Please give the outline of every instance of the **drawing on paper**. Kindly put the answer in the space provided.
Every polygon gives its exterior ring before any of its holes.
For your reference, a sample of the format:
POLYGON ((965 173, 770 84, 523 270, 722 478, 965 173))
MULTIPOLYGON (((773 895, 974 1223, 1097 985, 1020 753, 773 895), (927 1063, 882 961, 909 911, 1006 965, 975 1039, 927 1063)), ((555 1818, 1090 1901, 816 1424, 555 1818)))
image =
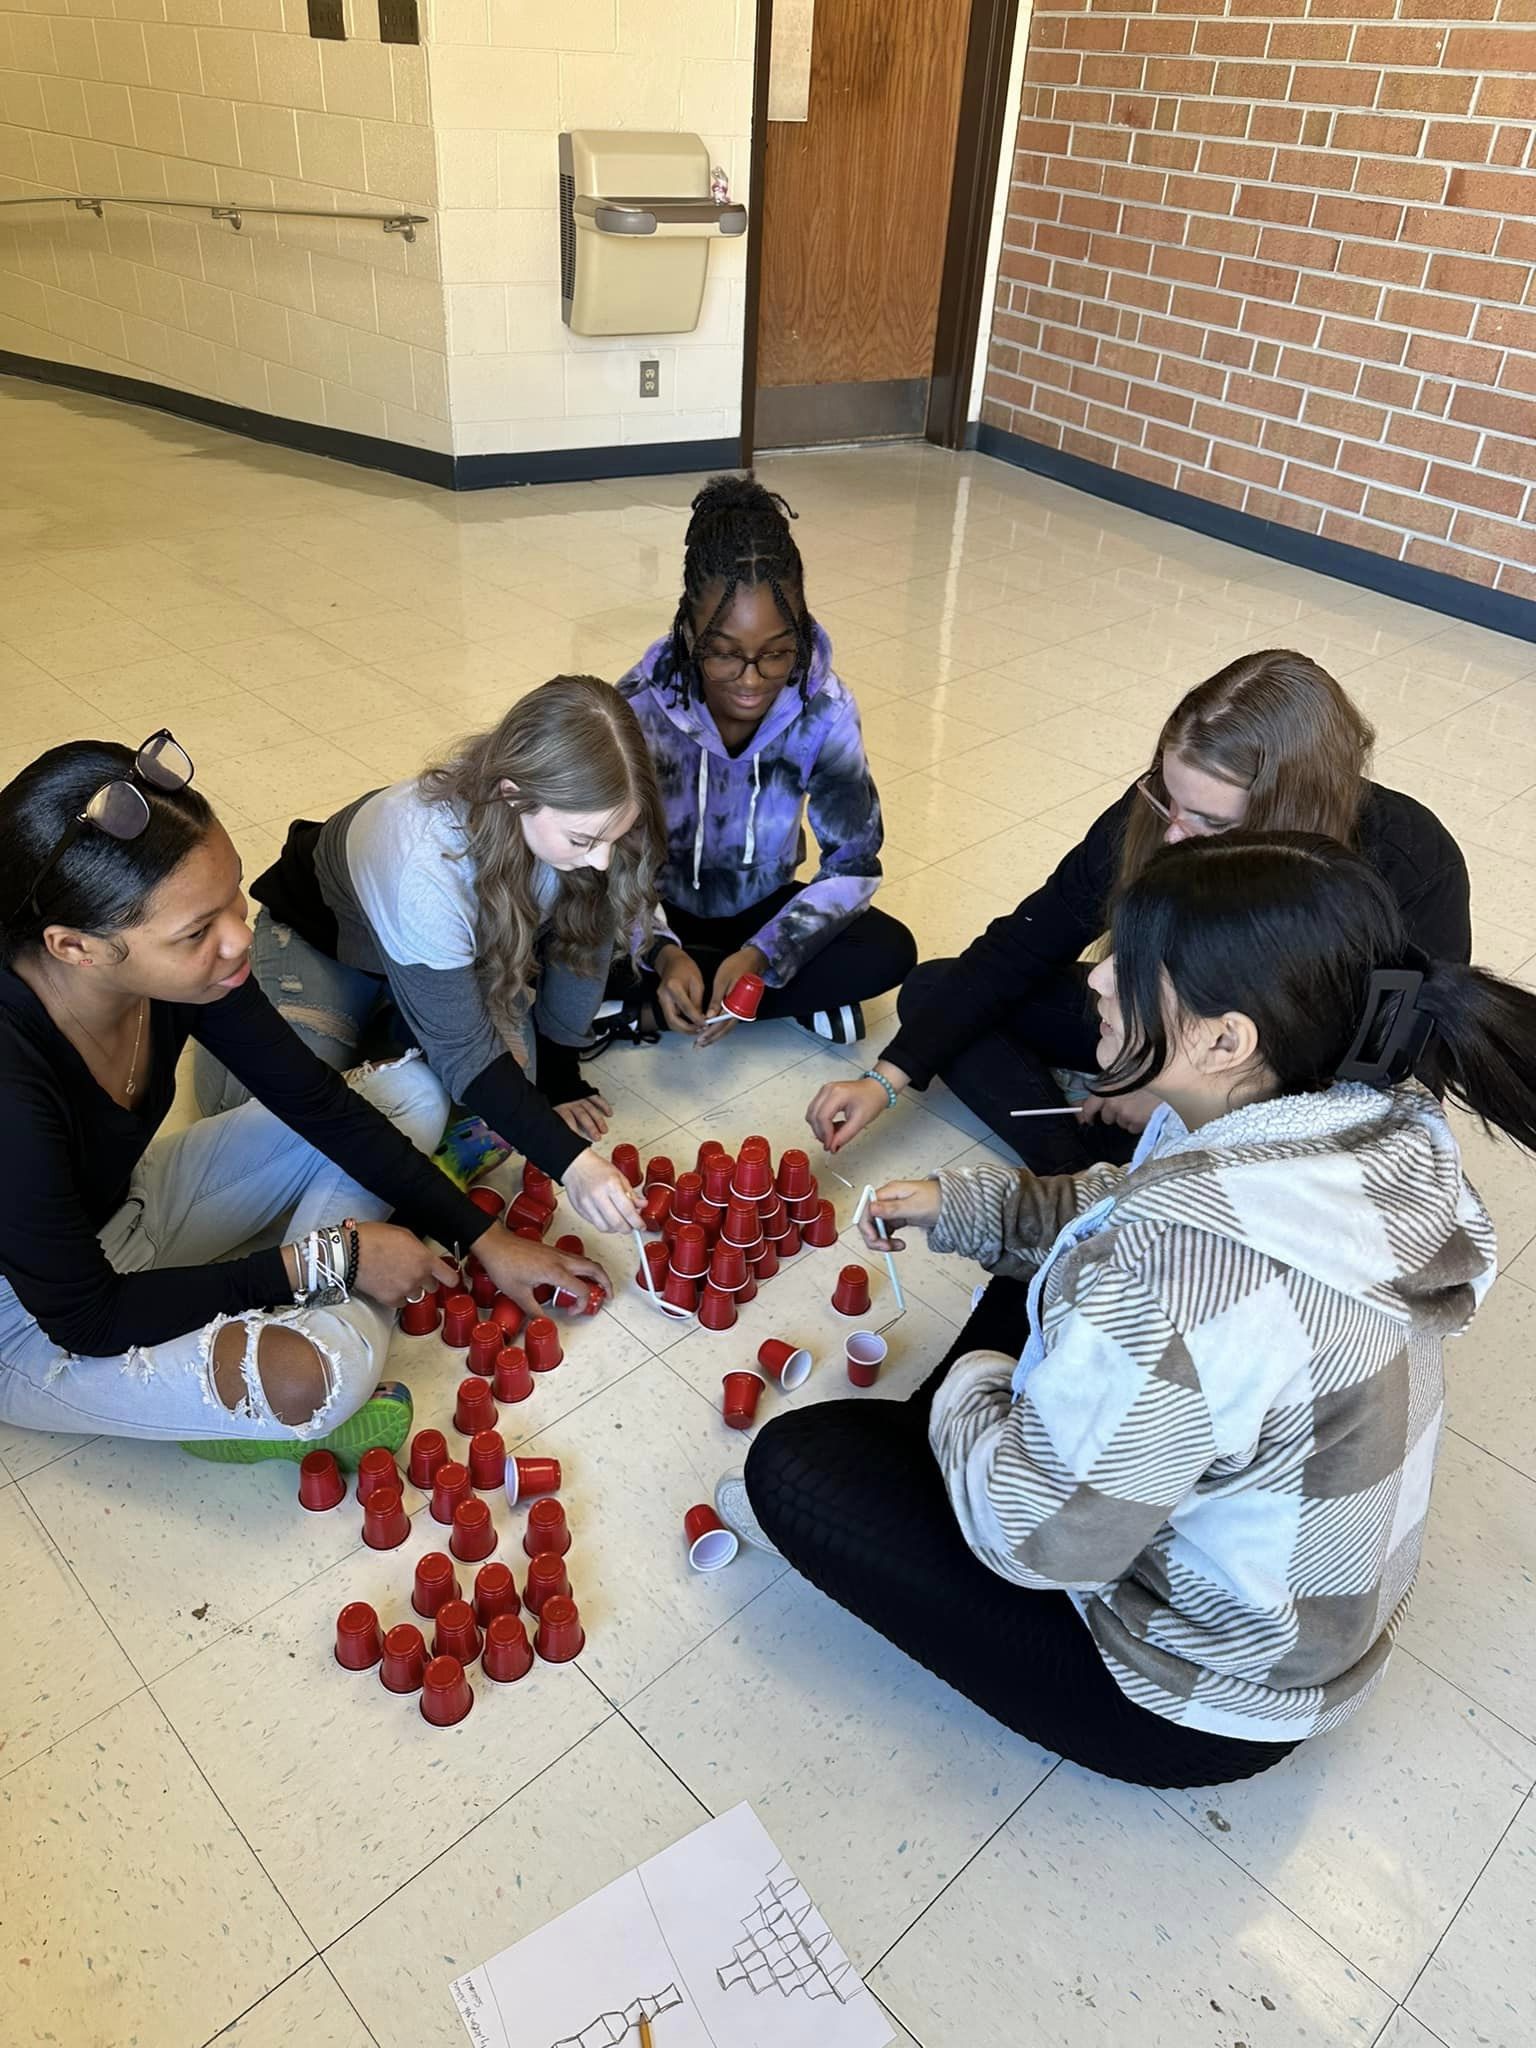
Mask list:
POLYGON ((642 2015, 651 2022, 660 2014, 683 2004, 683 1994, 674 1981, 659 1993, 645 1994, 633 2000, 621 2010, 602 2013, 577 2033, 565 2036, 550 2044, 550 2048, 618 2048, 636 2029, 642 2015))
POLYGON ((756 1995, 776 1991, 786 1998, 799 1991, 813 1999, 833 1996, 843 2003, 863 1989, 855 1972, 800 1882, 781 1859, 756 1895, 754 1910, 742 1920, 743 1939, 735 1944, 731 1963, 717 1966, 717 1980, 723 1991, 745 1983, 756 1995))

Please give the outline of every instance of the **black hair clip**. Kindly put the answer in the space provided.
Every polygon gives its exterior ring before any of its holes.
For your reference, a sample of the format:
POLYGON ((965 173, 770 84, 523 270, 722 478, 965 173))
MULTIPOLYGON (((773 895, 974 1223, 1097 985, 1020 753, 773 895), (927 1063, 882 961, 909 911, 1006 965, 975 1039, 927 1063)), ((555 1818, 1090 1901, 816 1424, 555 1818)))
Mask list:
POLYGON ((1381 1088, 1389 1087, 1410 1076, 1434 1029, 1433 1020, 1415 1007, 1426 977, 1418 968, 1374 969, 1370 978, 1363 1020, 1348 1053, 1336 1069, 1336 1079, 1381 1088), (1383 1004, 1393 996, 1401 998, 1390 1030, 1378 1054, 1368 1059, 1362 1056, 1378 1027, 1383 1004))

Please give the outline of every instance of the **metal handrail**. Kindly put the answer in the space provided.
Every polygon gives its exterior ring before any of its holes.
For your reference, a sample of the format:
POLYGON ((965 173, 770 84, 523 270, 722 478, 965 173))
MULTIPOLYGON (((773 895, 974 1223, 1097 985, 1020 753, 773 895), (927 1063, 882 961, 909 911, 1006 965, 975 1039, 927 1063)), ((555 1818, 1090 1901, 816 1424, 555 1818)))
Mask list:
POLYGON ((416 241, 416 227, 430 224, 430 217, 412 214, 274 206, 242 202, 222 204, 205 201, 196 202, 165 198, 102 194, 93 196, 43 193, 29 197, 0 199, 0 208, 56 203, 73 205, 79 211, 90 211, 102 219, 105 205, 123 205, 147 208, 168 208, 208 213, 215 220, 227 221, 237 232, 242 226, 242 215, 361 221, 380 223, 385 234, 399 233, 407 243, 416 241))

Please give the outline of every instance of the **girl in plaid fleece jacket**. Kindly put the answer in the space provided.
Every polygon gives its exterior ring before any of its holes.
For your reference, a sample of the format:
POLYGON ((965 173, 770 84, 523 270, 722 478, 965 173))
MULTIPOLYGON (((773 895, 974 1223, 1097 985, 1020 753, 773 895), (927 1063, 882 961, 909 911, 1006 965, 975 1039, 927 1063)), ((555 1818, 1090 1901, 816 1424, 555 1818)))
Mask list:
POLYGON ((1536 997, 1471 968, 1438 966, 1411 952, 1390 894, 1364 860, 1322 839, 1207 839, 1160 853, 1118 906, 1112 958, 1093 971, 1106 1088, 1151 1087, 1163 1101, 1129 1166, 1043 1179, 998 1164, 882 1188, 869 1217, 928 1231, 932 1249, 969 1254, 999 1277, 940 1375, 910 1404, 828 1404, 765 1428, 747 1462, 747 1486, 762 1527, 801 1570, 1019 1731, 1101 1771, 1166 1785, 1246 1776, 1355 1711, 1381 1677, 1417 1572, 1442 1417, 1442 1341, 1464 1329, 1495 1275, 1495 1236, 1435 1095, 1447 1093, 1536 1149, 1536 997), (903 1597, 891 1598, 882 1546, 899 1561, 903 1597))

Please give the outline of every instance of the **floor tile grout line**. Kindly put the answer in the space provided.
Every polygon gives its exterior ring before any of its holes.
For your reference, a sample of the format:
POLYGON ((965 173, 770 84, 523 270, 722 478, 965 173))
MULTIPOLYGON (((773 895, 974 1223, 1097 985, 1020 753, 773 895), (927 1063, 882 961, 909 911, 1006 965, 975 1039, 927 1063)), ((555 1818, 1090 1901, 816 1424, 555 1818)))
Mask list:
POLYGON ((1463 1682, 1451 1676, 1431 1663, 1421 1648, 1399 1641, 1394 1646, 1392 1655, 1407 1657, 1459 1695, 1478 1714, 1508 1731, 1518 1740, 1536 1750, 1536 1735, 1519 1727, 1487 1702, 1478 1698, 1463 1682))
MULTIPOLYGON (((1531 1474, 1447 1421, 1445 1432, 1492 1460, 1527 1485, 1536 1488, 1536 1474, 1531 1474)), ((1507 1276, 1514 1278, 1516 1285, 1525 1288, 1527 1284, 1515 1276, 1507 1276)), ((1497 1277, 1501 1279, 1507 1277, 1501 1272, 1497 1277)))
MULTIPOLYGON (((1528 1791, 1491 1848, 1459 1904, 1424 1960, 1401 2001, 1405 2007, 1429 1969, 1440 1948, 1452 1931, 1460 1914, 1464 1911, 1478 1884, 1484 1876, 1505 1842, 1536 1797, 1536 1792, 1528 1791)), ((1417 2014, 1409 2014, 1416 2019, 1417 2014)))

